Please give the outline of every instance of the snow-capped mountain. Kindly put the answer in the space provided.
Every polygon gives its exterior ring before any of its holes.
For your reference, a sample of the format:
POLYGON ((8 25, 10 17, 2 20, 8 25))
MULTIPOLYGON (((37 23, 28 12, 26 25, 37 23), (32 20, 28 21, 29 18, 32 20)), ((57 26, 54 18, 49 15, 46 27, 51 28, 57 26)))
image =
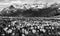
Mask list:
POLYGON ((1 13, 4 14, 8 15, 13 13, 17 10, 16 9, 12 4, 10 7, 7 7, 2 10, 1 13))
POLYGON ((26 3, 22 4, 12 3, 11 5, 3 9, 1 12, 3 16, 8 16, 6 15, 11 16, 37 16, 35 17, 40 16, 38 17, 42 16, 40 17, 45 16, 45 17, 47 16, 50 17, 48 16, 53 16, 58 14, 59 13, 58 10, 60 6, 60 4, 55 3, 48 5, 48 3, 42 4, 44 3, 38 3, 28 4, 26 3), (59 6, 59 7, 58 8, 58 6, 59 6))

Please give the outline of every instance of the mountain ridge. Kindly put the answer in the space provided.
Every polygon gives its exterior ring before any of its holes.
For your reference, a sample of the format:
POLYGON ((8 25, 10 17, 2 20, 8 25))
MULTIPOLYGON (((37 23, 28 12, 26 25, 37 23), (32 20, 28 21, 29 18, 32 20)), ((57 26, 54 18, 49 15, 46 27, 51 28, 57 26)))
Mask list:
MULTIPOLYGON (((31 16, 31 17, 51 17, 51 16, 54 16, 57 13, 58 8, 60 7, 60 4, 56 4, 56 3, 52 4, 51 6, 48 7, 43 7, 42 9, 41 8, 37 8, 39 4, 34 4, 34 6, 36 5, 37 7, 35 7, 33 8, 33 7, 29 6, 28 10, 27 7, 25 5, 28 5, 28 4, 25 4, 21 6, 25 6, 21 8, 20 6, 19 8, 16 8, 15 5, 12 5, 4 9, 7 9, 7 10, 3 11, 3 10, 1 11, 3 13, 3 16, 7 15, 6 16, 12 16, 13 15, 13 16, 26 16, 28 17, 31 16), (37 8, 36 10, 35 8, 37 8), (7 13, 7 11, 9 12, 7 13), (4 14, 3 12, 5 12, 4 14), (49 12, 50 14, 48 14, 49 12), (11 9, 13 9, 11 10, 11 9), (56 6, 57 5, 57 6, 56 6), (12 6, 12 7, 11 6, 12 6), (58 7, 59 6, 59 7, 58 7), (7 8, 8 8, 8 9, 7 8), (23 9, 22 9, 23 8, 23 9), (12 12, 12 13, 11 12, 12 12), (8 13, 9 13, 9 14, 8 13), (11 13, 11 14, 10 13, 11 13)), ((46 6, 46 5, 45 5, 46 6)), ((59 12, 60 13, 60 12, 59 12)))

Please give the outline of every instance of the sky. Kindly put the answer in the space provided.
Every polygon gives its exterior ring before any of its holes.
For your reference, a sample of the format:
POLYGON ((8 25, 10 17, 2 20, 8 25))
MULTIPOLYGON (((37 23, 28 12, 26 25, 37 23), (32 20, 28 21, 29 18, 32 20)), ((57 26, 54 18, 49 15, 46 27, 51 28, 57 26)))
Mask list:
POLYGON ((0 8, 2 8, 10 4, 11 2, 12 1, 16 1, 14 2, 18 1, 23 2, 21 3, 28 2, 29 3, 33 2, 37 2, 41 3, 38 1, 42 1, 42 3, 48 2, 46 3, 56 2, 60 2, 60 0, 4 0, 0 0, 0 8))
MULTIPOLYGON (((36 2, 40 1, 49 2, 47 3, 52 2, 59 2, 60 0, 18 0, 21 1, 27 1, 31 2, 34 1, 38 1, 36 2)), ((18 1, 16 0, 0 0, 0 2, 4 2, 11 1, 18 1)))

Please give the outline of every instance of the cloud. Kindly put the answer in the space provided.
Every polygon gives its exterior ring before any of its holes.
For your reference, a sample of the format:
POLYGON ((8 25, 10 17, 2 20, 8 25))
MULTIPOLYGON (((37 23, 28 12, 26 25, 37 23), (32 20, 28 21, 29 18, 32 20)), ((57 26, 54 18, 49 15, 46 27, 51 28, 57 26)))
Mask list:
MULTIPOLYGON (((50 3, 48 2, 56 2, 60 1, 60 0, 17 0, 20 1, 25 2, 23 1, 28 2, 36 2, 41 1, 46 2, 50 3)), ((0 0, 0 2, 7 2, 10 1, 8 2, 14 1, 18 1, 16 0, 0 0)))

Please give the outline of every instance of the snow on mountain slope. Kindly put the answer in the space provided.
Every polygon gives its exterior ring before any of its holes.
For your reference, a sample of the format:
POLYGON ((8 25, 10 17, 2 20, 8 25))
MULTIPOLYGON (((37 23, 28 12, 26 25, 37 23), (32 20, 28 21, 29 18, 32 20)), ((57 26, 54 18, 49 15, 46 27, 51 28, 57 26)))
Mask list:
POLYGON ((6 3, 5 4, 3 3, 3 5, 2 6, 4 6, 4 8, 1 11, 5 15, 11 15, 11 14, 15 16, 15 13, 16 15, 19 13, 20 16, 21 14, 25 16, 25 15, 28 15, 29 14, 29 16, 32 16, 32 13, 33 15, 37 15, 38 16, 42 15, 43 16, 42 14, 44 14, 45 16, 47 16, 46 14, 48 13, 50 13, 50 14, 48 14, 49 16, 53 14, 54 15, 55 12, 56 12, 58 6, 60 5, 56 3, 52 3, 50 4, 50 3, 42 3, 41 1, 40 3, 36 2, 35 3, 27 3, 26 1, 25 3, 19 2, 19 1, 15 2, 13 0, 11 3, 6 3), (12 9, 9 7, 12 5, 15 7, 13 8, 12 9), (39 9, 38 11, 34 10, 33 9, 39 9), (17 10, 16 12, 15 10, 17 10), (55 5, 58 5, 58 6, 55 5), (18 3, 20 3, 18 4, 18 3), (52 6, 52 5, 54 5, 52 6), (53 8, 53 7, 55 7, 53 8), (30 9, 32 9, 30 10, 30 9), (45 13, 45 12, 47 12, 45 13), (6 6, 6 7, 5 7, 6 6), (41 10, 40 9, 41 9, 41 10), (32 10, 33 10, 33 11, 32 10), (49 10, 49 11, 48 11, 49 10), (31 12, 30 11, 31 11, 31 12), (18 13, 17 13, 18 12, 18 13), (51 13, 50 12, 51 12, 51 13), (17 13, 17 14, 16 13, 17 13), (38 15, 37 15, 38 14, 38 15))
POLYGON ((4 8, 8 7, 12 4, 10 3, 0 3, 0 11, 4 8))

